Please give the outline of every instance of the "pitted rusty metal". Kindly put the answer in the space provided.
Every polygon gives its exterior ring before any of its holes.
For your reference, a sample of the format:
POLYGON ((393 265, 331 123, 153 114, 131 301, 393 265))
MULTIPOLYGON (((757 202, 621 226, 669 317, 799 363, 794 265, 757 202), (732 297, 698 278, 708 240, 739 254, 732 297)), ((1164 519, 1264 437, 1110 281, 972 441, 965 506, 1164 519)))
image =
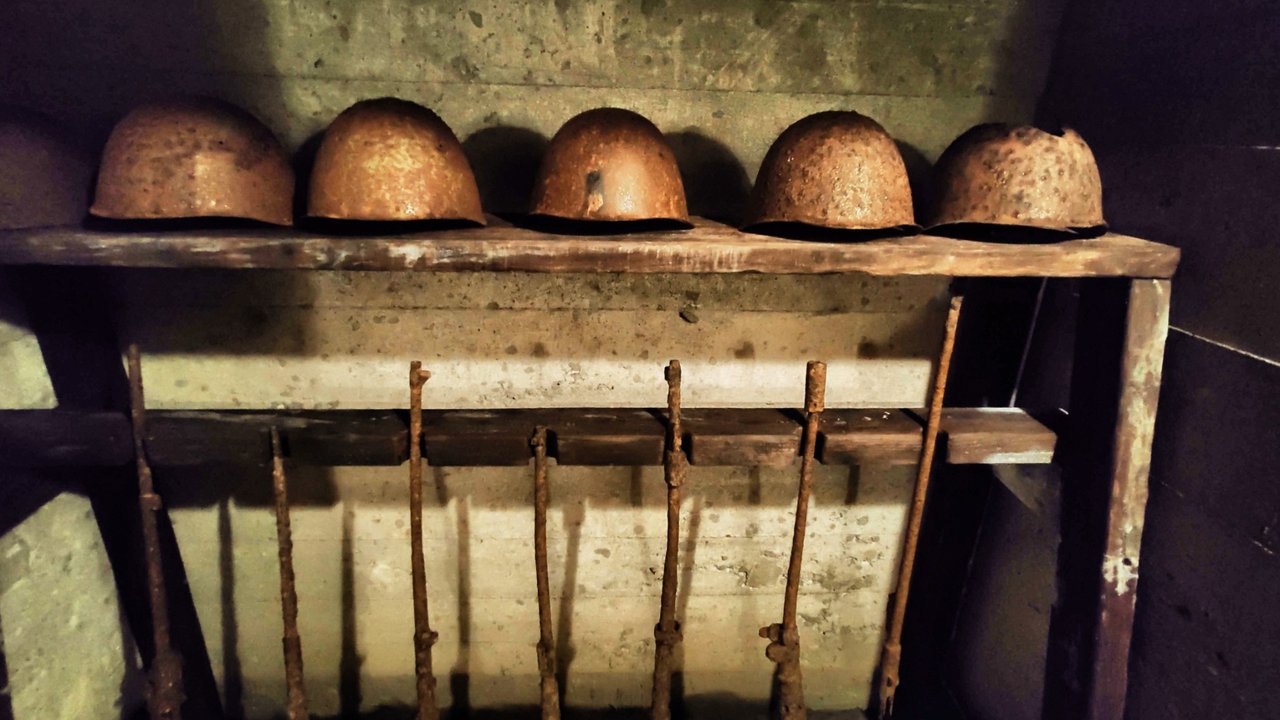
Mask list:
POLYGON ((803 720, 807 717, 800 660, 800 642, 797 621, 798 594, 800 582, 818 430, 824 406, 827 365, 819 361, 810 361, 807 366, 805 390, 805 406, 806 414, 792 544, 786 579, 782 622, 760 628, 759 636, 770 641, 765 653, 767 658, 777 664, 776 677, 779 689, 779 717, 783 720, 803 720))
POLYGON ((204 217, 244 218, 282 225, 292 225, 294 174, 288 157, 271 131, 247 111, 225 102, 208 98, 179 98, 145 104, 135 109, 118 122, 108 139, 101 162, 92 213, 101 217, 119 219, 166 219, 204 217))
POLYGON ((293 548, 283 453, 279 430, 272 426, 270 433, 272 460, 273 493, 276 518, 282 609, 283 633, 282 642, 284 655, 287 695, 287 720, 305 720, 309 717, 304 679, 302 650, 297 618, 299 612, 292 552, 293 548))
POLYGON ((911 505, 909 511, 901 560, 880 662, 877 700, 879 720, 890 720, 894 715, 896 694, 900 685, 901 642, 915 560, 939 433, 944 401, 964 295, 953 295, 950 304, 934 382, 929 399, 928 413, 911 505))
POLYGON ((139 500, 149 603, 151 612, 154 653, 149 671, 147 701, 151 720, 180 720, 185 697, 181 656, 173 646, 158 524, 156 515, 164 506, 156 491, 146 449, 145 406, 139 347, 135 344, 127 348, 131 428, 139 486, 139 500))
POLYGON ((428 220, 466 220, 483 225, 485 221, 475 177, 461 145, 451 128, 431 110, 412 102, 393 98, 360 101, 341 113, 328 127, 316 155, 309 186, 308 207, 309 216, 338 219, 377 221, 428 220))
POLYGON ((651 717, 655 720, 668 720, 671 716, 671 682, 675 664, 675 651, 682 639, 682 631, 675 612, 678 578, 681 490, 686 474, 686 459, 682 448, 683 432, 681 420, 681 368, 678 360, 671 360, 665 372, 668 388, 668 426, 664 464, 664 474, 667 487, 667 531, 662 582, 659 620, 655 627, 655 660, 651 699, 651 717))
POLYGON ((534 186, 531 208, 533 214, 575 220, 600 221, 661 220, 688 222, 688 212, 682 180, 673 152, 658 128, 640 114, 617 108, 599 108, 579 114, 564 124, 552 139, 543 158, 534 186))
POLYGON ((432 648, 438 639, 438 634, 430 628, 428 594, 422 533, 423 451, 422 388, 430 377, 430 372, 422 370, 420 361, 412 361, 410 368, 410 432, 409 437, 410 523, 411 576, 413 594, 416 694, 418 707, 417 720, 436 720, 439 716, 436 694, 436 681, 433 670, 432 648))
POLYGON ((928 220, 932 227, 960 224, 1003 225, 1086 232, 1106 229, 1102 208, 1102 187, 1096 160, 1086 142, 1073 130, 1066 129, 1059 135, 1032 127, 987 124, 975 127, 957 138, 942 155, 934 169, 934 199, 928 220))
POLYGON ((893 139, 877 122, 856 112, 830 111, 808 116, 791 125, 774 141, 761 166, 751 196, 744 228, 769 223, 801 223, 821 227, 852 230, 903 229, 916 227, 911 190, 904 161, 893 139))
POLYGON ((549 500, 549 487, 547 475, 547 427, 538 425, 530 441, 534 457, 535 548, 535 568, 539 617, 539 640, 536 646, 537 658, 540 677, 540 706, 542 720, 560 720, 559 685, 556 677, 557 665, 552 623, 548 568, 547 531, 547 516, 549 500))
POLYGON ((60 132, 52 120, 36 113, 20 109, 0 107, 0 229, 77 224, 83 220, 88 206, 88 192, 93 175, 93 167, 90 155, 60 132))

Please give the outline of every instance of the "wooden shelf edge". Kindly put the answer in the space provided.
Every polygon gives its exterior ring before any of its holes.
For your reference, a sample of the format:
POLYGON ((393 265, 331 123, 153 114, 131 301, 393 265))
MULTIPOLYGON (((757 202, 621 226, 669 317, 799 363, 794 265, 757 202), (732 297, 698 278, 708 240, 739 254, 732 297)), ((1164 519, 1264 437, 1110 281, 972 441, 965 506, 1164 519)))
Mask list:
MULTIPOLYGON (((407 416, 402 411, 351 410, 343 411, 151 411, 147 417, 149 459, 157 468, 220 464, 259 466, 269 463, 269 428, 279 428, 287 456, 296 464, 327 466, 397 466, 408 458, 407 416)), ((550 453, 560 465, 627 466, 660 465, 666 424, 660 411, 587 409, 541 410, 429 411, 424 416, 424 444, 428 463, 437 466, 524 466, 530 461, 529 437, 537 425, 546 425, 551 433, 550 453)), ((122 466, 133 461, 128 418, 123 413, 44 410, 0 410, 0 466, 43 467, 122 466)), ((684 413, 685 445, 692 466, 781 466, 797 462, 802 432, 798 414, 776 410, 689 409, 684 413)), ((1057 435, 1022 410, 954 408, 944 411, 947 462, 958 464, 1047 464, 1053 459, 1057 435)), ((828 411, 823 417, 818 448, 819 460, 827 464, 915 465, 920 449, 921 427, 911 414, 897 409, 828 411)))
POLYGON ((928 235, 839 243, 792 240, 743 232, 725 225, 698 218, 693 229, 600 236, 552 234, 509 225, 380 236, 339 236, 267 227, 229 229, 113 232, 72 227, 50 227, 0 231, 0 265, 100 266, 105 267, 415 271, 507 271, 585 273, 756 273, 787 274, 863 273, 886 276, 919 275, 981 277, 1109 277, 1170 278, 1176 269, 1181 251, 1174 247, 1114 233, 1095 238, 1021 244, 971 241, 928 235))

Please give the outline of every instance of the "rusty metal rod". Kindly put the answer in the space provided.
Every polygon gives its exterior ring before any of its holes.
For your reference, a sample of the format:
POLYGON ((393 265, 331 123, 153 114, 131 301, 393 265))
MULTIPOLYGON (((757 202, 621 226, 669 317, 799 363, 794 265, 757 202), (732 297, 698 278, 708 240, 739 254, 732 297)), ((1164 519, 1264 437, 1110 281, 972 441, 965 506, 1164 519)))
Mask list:
POLYGON ((556 675, 557 670, 551 611, 551 604, 549 587, 546 528, 549 491, 547 476, 547 428, 539 425, 530 440, 534 455, 535 559, 540 636, 536 648, 538 665, 541 681, 541 717, 545 720, 560 720, 559 690, 556 675))
POLYGON ((412 361, 410 371, 410 453, 409 464, 410 486, 410 529, 413 596, 416 686, 418 703, 418 720, 437 720, 439 714, 435 692, 436 684, 432 664, 432 647, 438 639, 438 634, 430 629, 428 613, 428 599, 422 536, 423 436, 422 413, 422 387, 430 377, 430 373, 421 369, 420 361, 412 361))
POLYGON ((655 626, 655 661, 652 688, 651 717, 655 720, 669 720, 671 716, 671 685, 675 651, 682 639, 681 628, 675 617, 676 598, 678 587, 681 489, 686 473, 686 464, 682 446, 681 405, 681 368, 678 360, 671 360, 665 372, 668 388, 668 410, 669 418, 666 452, 664 458, 664 477, 667 487, 667 534, 661 594, 659 622, 655 626))
POLYGON ((156 492, 145 448, 145 408, 139 347, 132 343, 127 350, 130 402, 130 416, 139 486, 139 503, 143 535, 147 583, 155 651, 149 676, 148 707, 152 720, 180 720, 181 706, 185 699, 182 674, 182 658, 172 645, 162 557, 156 515, 163 507, 161 498, 156 492))
POLYGON ((777 664, 777 678, 779 686, 779 714, 782 720, 803 720, 806 716, 800 660, 800 647, 796 616, 814 461, 819 422, 824 408, 826 365, 819 361, 810 361, 807 367, 805 397, 806 424, 804 429, 800 475, 790 559, 787 574, 782 622, 761 628, 759 635, 771 641, 766 650, 766 657, 777 664))
POLYGON ((904 546, 879 671, 880 680, 878 694, 879 717, 883 720, 893 717, 895 695, 900 684, 901 640, 911 580, 935 453, 947 383, 963 299, 963 295, 954 295, 951 300, 946 322, 938 369, 930 396, 925 431, 905 536, 904 546))
POLYGON ((282 639, 287 687, 287 720, 306 720, 309 716, 304 681, 302 647, 297 623, 298 605, 292 554, 292 541, 286 479, 280 434, 277 428, 271 427, 270 438, 272 453, 272 470, 278 547, 283 625, 284 630, 282 639))

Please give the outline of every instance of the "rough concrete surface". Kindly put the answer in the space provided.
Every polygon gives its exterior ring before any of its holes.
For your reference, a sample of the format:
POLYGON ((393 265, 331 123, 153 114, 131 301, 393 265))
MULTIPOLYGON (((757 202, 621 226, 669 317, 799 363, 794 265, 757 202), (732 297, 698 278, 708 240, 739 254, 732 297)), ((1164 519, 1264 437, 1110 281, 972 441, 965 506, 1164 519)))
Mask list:
MULTIPOLYGON (((1045 73, 1060 0, 789 1, 557 0, 553 3, 270 0, 188 3, 19 0, 6 9, 8 25, 24 28, 0 48, 0 99, 45 110, 100 141, 116 118, 140 99, 176 92, 215 94, 248 107, 274 129, 305 169, 317 132, 358 99, 397 94, 437 110, 463 141, 489 211, 523 211, 541 149, 564 120, 590 107, 615 104, 646 114, 667 134, 682 168, 692 213, 731 219, 740 215, 758 165, 777 133, 806 113, 853 109, 879 120, 899 141, 915 181, 954 136, 979 121, 1027 121, 1045 73)), ((425 390, 428 407, 661 406, 665 361, 682 359, 689 406, 801 405, 805 360, 830 362, 828 402, 833 406, 920 406, 941 328, 943 279, 882 280, 858 276, 799 277, 434 275, 342 273, 119 273, 107 276, 120 334, 141 344, 152 407, 404 407, 407 361, 420 358, 435 374, 425 390)), ((292 479, 301 629, 313 709, 323 715, 409 702, 413 692, 404 471, 394 469, 296 470, 292 479)), ((647 698, 663 532, 662 486, 658 470, 559 468, 552 470, 551 577, 570 707, 642 706, 647 698)), ((536 698, 530 478, 521 469, 459 469, 437 474, 426 512, 428 567, 443 697, 478 708, 527 703, 536 698)), ((755 630, 779 616, 796 470, 701 468, 692 473, 685 508, 683 684, 691 717, 712 716, 730 706, 763 713, 771 669, 755 630)), ((172 478, 175 526, 216 671, 231 713, 265 718, 282 710, 284 695, 273 528, 266 474, 218 469, 172 478)), ((852 709, 866 703, 909 492, 910 469, 820 469, 800 605, 808 697, 815 709, 852 709)), ((18 312, 0 309, 0 359, 26 390, 0 393, 8 406, 48 406, 52 397, 18 312)), ((6 636, 41 610, 13 602, 2 607, 6 636)), ((95 675, 100 697, 110 697, 115 679, 95 675)), ((119 622, 105 613, 94 620, 105 631, 119 622)))
POLYGON ((128 639, 107 558, 87 498, 62 493, 0 539, 0 645, 8 670, 6 693, 15 719, 42 718, 53 720, 113 720, 138 704, 140 673, 136 651, 128 639))

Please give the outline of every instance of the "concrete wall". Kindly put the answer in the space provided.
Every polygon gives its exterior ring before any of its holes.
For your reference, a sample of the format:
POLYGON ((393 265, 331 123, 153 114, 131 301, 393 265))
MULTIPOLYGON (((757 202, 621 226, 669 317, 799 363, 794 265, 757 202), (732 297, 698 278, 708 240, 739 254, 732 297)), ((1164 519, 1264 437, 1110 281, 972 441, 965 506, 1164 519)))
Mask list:
MULTIPOLYGON (((15 4, 9 23, 25 30, 0 48, 1 100, 45 109, 100 140, 113 119, 139 99, 172 91, 215 93, 251 108, 300 153, 333 116, 358 99, 394 94, 425 103, 453 125, 477 170, 488 210, 521 210, 540 149, 563 121, 582 109, 609 104, 633 108, 653 118, 675 145, 695 213, 733 219, 770 141, 788 124, 813 111, 844 107, 870 114, 899 139, 910 166, 919 172, 959 133, 977 121, 1028 119, 1044 79, 1057 2, 683 2, 600 0, 549 3, 296 1, 108 4, 61 0, 15 4)), ((466 275, 115 272, 107 277, 121 337, 141 342, 152 407, 403 407, 406 363, 419 357, 435 374, 426 392, 431 407, 652 406, 663 404, 662 365, 673 356, 684 361, 688 405, 800 405, 804 361, 819 357, 832 363, 828 400, 834 406, 913 406, 922 403, 940 328, 941 279, 899 282, 852 276, 762 278, 466 275)), ((322 716, 407 703, 413 692, 404 471, 392 468, 297 472, 292 487, 303 640, 313 709, 322 716)), ((580 707, 637 706, 646 703, 663 534, 662 484, 656 469, 552 470, 552 579, 562 657, 568 666, 567 704, 580 707)), ((537 699, 529 473, 515 468, 437 472, 426 511, 428 565, 443 700, 478 707, 532 704, 537 699)), ((681 606, 685 629, 684 686, 690 711, 763 713, 772 668, 754 631, 779 614, 795 470, 698 469, 689 486, 681 606)), ((177 534, 228 710, 251 717, 267 717, 283 706, 277 580, 267 475, 226 469, 168 477, 177 534)), ((909 492, 910 470, 823 468, 818 477, 801 609, 809 701, 819 710, 859 707, 866 703, 909 492)), ((44 380, 25 356, 12 361, 38 394, 44 380)))

